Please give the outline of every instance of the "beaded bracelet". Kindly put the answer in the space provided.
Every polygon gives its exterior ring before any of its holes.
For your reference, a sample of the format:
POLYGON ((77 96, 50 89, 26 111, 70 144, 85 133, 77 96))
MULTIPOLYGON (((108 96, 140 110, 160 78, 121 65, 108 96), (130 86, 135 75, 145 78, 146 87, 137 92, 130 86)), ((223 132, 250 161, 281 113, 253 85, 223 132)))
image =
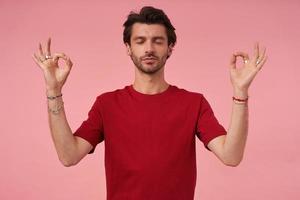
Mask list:
POLYGON ((239 104, 245 104, 248 102, 248 98, 250 97, 248 97, 245 99, 240 99, 236 98, 233 96, 232 98, 235 103, 239 104), (238 102, 239 103, 237 103, 237 102, 238 102))
POLYGON ((51 109, 48 104, 48 109, 51 113, 55 114, 59 114, 59 111, 63 108, 64 104, 63 100, 60 105, 56 105, 56 109, 51 109))
POLYGON ((62 94, 55 96, 47 96, 47 99, 53 100, 57 98, 62 96, 62 94))

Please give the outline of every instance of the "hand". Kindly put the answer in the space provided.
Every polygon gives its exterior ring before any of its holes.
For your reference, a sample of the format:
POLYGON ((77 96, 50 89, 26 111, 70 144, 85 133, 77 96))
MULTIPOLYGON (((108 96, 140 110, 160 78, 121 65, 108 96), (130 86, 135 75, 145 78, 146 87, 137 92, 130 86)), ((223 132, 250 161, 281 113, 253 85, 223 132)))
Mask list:
POLYGON ((237 52, 232 55, 230 62, 230 76, 231 82, 235 91, 242 93, 247 93, 249 87, 254 78, 259 71, 267 60, 267 57, 265 53, 266 52, 266 48, 264 48, 262 52, 259 49, 259 44, 255 42, 254 53, 253 58, 249 58, 248 54, 243 52, 237 52), (239 69, 236 67, 236 61, 239 56, 243 58, 244 62, 244 66, 239 69))
POLYGON ((52 58, 50 48, 51 42, 51 38, 49 38, 47 42, 46 49, 46 51, 43 50, 41 43, 39 43, 39 52, 37 56, 34 52, 32 57, 38 66, 42 69, 46 83, 46 89, 49 90, 61 90, 69 74, 73 64, 70 59, 71 58, 67 57, 64 53, 54 53, 53 57, 52 58), (63 59, 64 60, 66 65, 64 66, 59 66, 58 63, 59 59, 63 59))

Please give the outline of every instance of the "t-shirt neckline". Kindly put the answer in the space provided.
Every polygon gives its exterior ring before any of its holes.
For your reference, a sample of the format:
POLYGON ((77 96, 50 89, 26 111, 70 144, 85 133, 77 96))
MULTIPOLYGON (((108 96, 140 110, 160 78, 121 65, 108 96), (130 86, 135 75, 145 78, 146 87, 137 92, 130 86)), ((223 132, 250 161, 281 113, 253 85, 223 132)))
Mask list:
POLYGON ((135 97, 141 99, 148 100, 152 100, 163 99, 169 95, 170 95, 170 94, 174 87, 173 85, 169 84, 168 88, 163 91, 159 93, 153 94, 145 94, 138 91, 134 89, 133 84, 132 84, 128 86, 128 88, 131 94, 135 97))

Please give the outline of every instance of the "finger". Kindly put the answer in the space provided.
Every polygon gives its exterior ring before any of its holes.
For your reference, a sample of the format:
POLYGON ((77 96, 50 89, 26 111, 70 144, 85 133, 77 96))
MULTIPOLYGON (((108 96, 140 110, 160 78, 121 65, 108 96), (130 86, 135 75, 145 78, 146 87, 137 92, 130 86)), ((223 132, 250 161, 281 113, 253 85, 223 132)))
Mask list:
POLYGON ((45 59, 45 57, 43 49, 41 43, 39 43, 39 56, 38 56, 40 61, 43 62, 45 59))
POLYGON ((254 49, 254 59, 257 60, 259 56, 259 46, 258 42, 255 42, 254 49))
POLYGON ((51 54, 50 48, 51 44, 51 38, 49 37, 47 41, 47 54, 45 54, 50 56, 51 54))
POLYGON ((69 57, 67 57, 67 64, 70 68, 71 69, 73 65, 73 63, 69 57))
POLYGON ((65 56, 65 60, 66 64, 69 68, 70 70, 73 64, 71 60, 68 56, 65 56))
POLYGON ((262 54, 259 56, 258 61, 260 61, 264 59, 266 50, 266 47, 264 47, 262 54))
POLYGON ((236 57, 233 53, 230 59, 230 62, 229 67, 232 69, 236 69, 236 57))
POLYGON ((39 43, 39 52, 40 56, 44 56, 44 54, 41 43, 39 43))
POLYGON ((60 58, 64 59, 66 62, 66 58, 67 58, 65 54, 63 53, 55 53, 53 57, 54 62, 57 62, 59 59, 60 58))
POLYGON ((249 55, 248 54, 244 52, 239 51, 234 54, 236 57, 242 57, 244 61, 247 60, 249 60, 249 55))
POLYGON ((38 63, 43 63, 44 60, 43 60, 38 56, 35 54, 34 55, 37 60, 38 61, 40 62, 38 63))
POLYGON ((261 70, 261 69, 267 60, 267 56, 265 56, 261 62, 257 65, 257 69, 260 70, 261 70))
POLYGON ((246 63, 249 61, 249 55, 247 53, 240 51, 236 52, 234 55, 237 57, 242 57, 242 58, 245 64, 246 63))
POLYGON ((62 58, 65 62, 67 66, 71 69, 71 68, 73 64, 70 58, 63 53, 55 53, 53 57, 54 61, 54 62, 58 62, 59 58, 62 58))
POLYGON ((34 53, 32 56, 33 59, 37 65, 41 65, 42 63, 36 54, 34 53))

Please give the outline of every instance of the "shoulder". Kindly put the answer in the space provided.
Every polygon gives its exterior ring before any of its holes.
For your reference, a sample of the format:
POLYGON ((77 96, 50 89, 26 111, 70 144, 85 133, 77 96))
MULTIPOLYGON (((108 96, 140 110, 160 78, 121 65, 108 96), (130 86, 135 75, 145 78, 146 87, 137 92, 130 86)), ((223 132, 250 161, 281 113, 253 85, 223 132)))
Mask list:
POLYGON ((117 98, 119 96, 126 93, 126 90, 128 86, 126 86, 122 88, 118 88, 110 91, 105 91, 97 95, 96 98, 97 101, 106 102, 112 101, 112 100, 117 98))
POLYGON ((193 99, 199 101, 199 100, 201 101, 204 96, 202 92, 193 91, 189 89, 182 88, 177 86, 173 86, 175 87, 177 92, 179 96, 183 96, 184 97, 193 99))
POLYGON ((186 103, 191 104, 197 107, 197 110, 203 111, 204 110, 210 110, 211 108, 211 106, 207 98, 206 99, 206 95, 201 92, 197 91, 194 91, 187 89, 177 87, 177 91, 179 94, 176 99, 179 101, 184 102, 188 102, 186 103))

